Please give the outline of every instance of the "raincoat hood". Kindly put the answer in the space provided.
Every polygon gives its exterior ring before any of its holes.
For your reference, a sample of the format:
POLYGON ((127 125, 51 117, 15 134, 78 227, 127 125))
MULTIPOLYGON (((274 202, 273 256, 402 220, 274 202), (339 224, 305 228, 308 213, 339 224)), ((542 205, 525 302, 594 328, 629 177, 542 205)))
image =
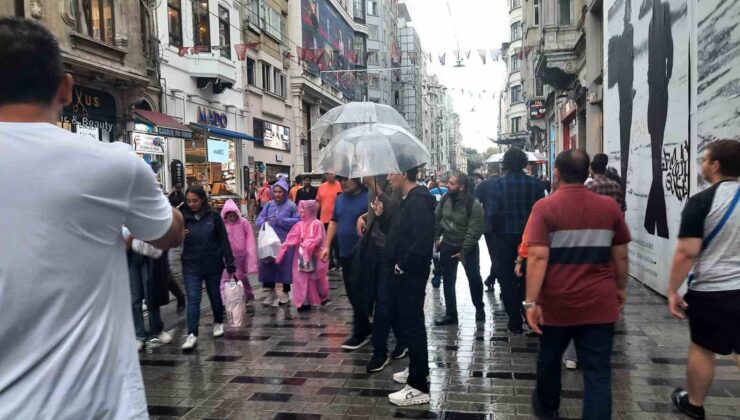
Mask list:
POLYGON ((302 200, 298 205, 299 215, 302 208, 304 213, 301 216, 301 221, 306 222, 310 222, 316 219, 317 211, 317 205, 315 200, 302 200))
POLYGON ((222 218, 227 224, 226 220, 226 216, 227 214, 232 212, 236 213, 239 217, 241 220, 242 216, 242 215, 239 209, 239 208, 233 200, 229 199, 225 203, 223 208, 220 213, 222 218))
POLYGON ((290 188, 286 179, 281 177, 273 185, 271 190, 274 197, 274 191, 275 187, 280 187, 285 193, 285 198, 287 201, 290 188))

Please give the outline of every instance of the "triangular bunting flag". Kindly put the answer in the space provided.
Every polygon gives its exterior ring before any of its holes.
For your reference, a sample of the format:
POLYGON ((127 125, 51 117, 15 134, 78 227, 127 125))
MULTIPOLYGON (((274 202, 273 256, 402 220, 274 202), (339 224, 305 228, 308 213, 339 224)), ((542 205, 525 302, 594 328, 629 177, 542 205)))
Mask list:
POLYGON ((245 61, 246 59, 246 55, 247 45, 245 44, 235 44, 234 47, 237 57, 239 61, 245 61))
POLYGON ((478 52, 480 56, 483 63, 484 64, 486 64, 487 54, 486 50, 484 49, 479 49, 478 52))
POLYGON ((445 64, 446 58, 446 52, 444 52, 440 55, 439 56, 439 61, 442 66, 446 65, 445 64))
POLYGON ((300 65, 304 58, 304 49, 301 47, 296 47, 297 59, 300 65))
POLYGON ((459 61, 460 59, 460 50, 454 50, 454 54, 457 60, 459 61))
POLYGON ((181 57, 185 56, 188 53, 189 49, 188 47, 179 47, 178 50, 178 55, 181 57))
POLYGON ((465 54, 465 58, 468 59, 469 59, 471 52, 471 50, 467 50, 465 54))

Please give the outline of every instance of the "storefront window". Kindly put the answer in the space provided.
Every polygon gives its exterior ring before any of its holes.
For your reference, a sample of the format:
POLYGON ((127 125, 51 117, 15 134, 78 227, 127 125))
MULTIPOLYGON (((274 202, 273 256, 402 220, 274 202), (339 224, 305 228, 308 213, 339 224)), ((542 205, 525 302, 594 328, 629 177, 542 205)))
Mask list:
POLYGON ((79 0, 72 3, 72 10, 74 11, 77 24, 77 30, 82 33, 108 44, 113 44, 115 32, 113 6, 113 0, 79 0))
POLYGON ((199 184, 203 186, 209 194, 215 197, 229 195, 235 195, 237 191, 236 141, 215 137, 207 137, 201 134, 196 134, 193 139, 185 141, 185 151, 186 159, 185 172, 188 185, 199 184))

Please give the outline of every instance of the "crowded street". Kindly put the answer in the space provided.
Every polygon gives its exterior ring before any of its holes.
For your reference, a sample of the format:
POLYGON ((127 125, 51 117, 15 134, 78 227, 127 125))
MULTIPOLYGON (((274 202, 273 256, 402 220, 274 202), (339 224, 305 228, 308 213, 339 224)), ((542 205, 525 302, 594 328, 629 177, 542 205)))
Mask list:
MULTIPOLYGON (((428 321, 431 402, 427 407, 399 408, 388 404, 387 395, 398 387, 390 376, 406 366, 406 360, 396 360, 381 373, 367 374, 365 367, 373 349, 368 346, 353 352, 343 351, 339 346, 351 333, 351 310, 338 274, 332 274, 329 279, 333 303, 327 308, 302 314, 289 307, 273 308, 258 304, 248 307, 246 324, 240 328, 227 328, 223 338, 214 339, 205 335, 197 350, 184 354, 175 344, 146 349, 140 356, 150 415, 154 418, 262 419, 303 420, 398 418, 463 420, 533 419, 530 401, 535 379, 537 338, 507 334, 506 317, 496 293, 485 293, 486 310, 494 316, 483 324, 474 323, 475 309, 469 301, 460 302, 460 323, 458 327, 435 327, 428 321)), ((665 396, 684 382, 688 337, 684 332, 685 326, 668 314, 662 297, 638 283, 630 283, 623 318, 617 325, 612 362, 614 410, 614 419, 654 420, 681 419, 665 396)), ((718 359, 715 380, 706 401, 713 406, 713 419, 740 419, 740 380, 735 363, 730 356, 718 359)), ((564 370, 561 418, 580 418, 583 390, 581 372, 564 370)), ((424 316, 429 321, 443 312, 441 290, 428 285, 424 316)), ((176 314, 174 302, 167 307, 166 327, 176 338, 184 335, 184 318, 176 314)), ((463 281, 458 287, 459 296, 467 296, 467 285, 463 281)), ((491 266, 484 256, 480 269, 485 271, 491 266)), ((205 303, 203 309, 205 324, 211 320, 205 303)))

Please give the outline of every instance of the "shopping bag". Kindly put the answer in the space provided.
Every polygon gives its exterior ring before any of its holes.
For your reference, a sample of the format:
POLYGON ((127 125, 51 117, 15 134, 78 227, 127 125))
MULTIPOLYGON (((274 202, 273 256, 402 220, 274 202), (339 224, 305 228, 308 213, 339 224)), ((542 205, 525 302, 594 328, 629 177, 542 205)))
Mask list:
POLYGON ((258 256, 261 260, 277 258, 281 245, 280 239, 279 238, 272 227, 267 223, 265 223, 260 230, 258 237, 258 256))
POLYGON ((310 273, 315 271, 315 264, 312 258, 306 258, 303 252, 302 247, 299 246, 299 252, 298 265, 299 271, 303 272, 310 273))
POLYGON ((225 285, 224 292, 225 301, 224 303, 226 315, 229 322, 232 327, 240 327, 244 324, 245 313, 244 290, 242 282, 232 279, 225 285))

